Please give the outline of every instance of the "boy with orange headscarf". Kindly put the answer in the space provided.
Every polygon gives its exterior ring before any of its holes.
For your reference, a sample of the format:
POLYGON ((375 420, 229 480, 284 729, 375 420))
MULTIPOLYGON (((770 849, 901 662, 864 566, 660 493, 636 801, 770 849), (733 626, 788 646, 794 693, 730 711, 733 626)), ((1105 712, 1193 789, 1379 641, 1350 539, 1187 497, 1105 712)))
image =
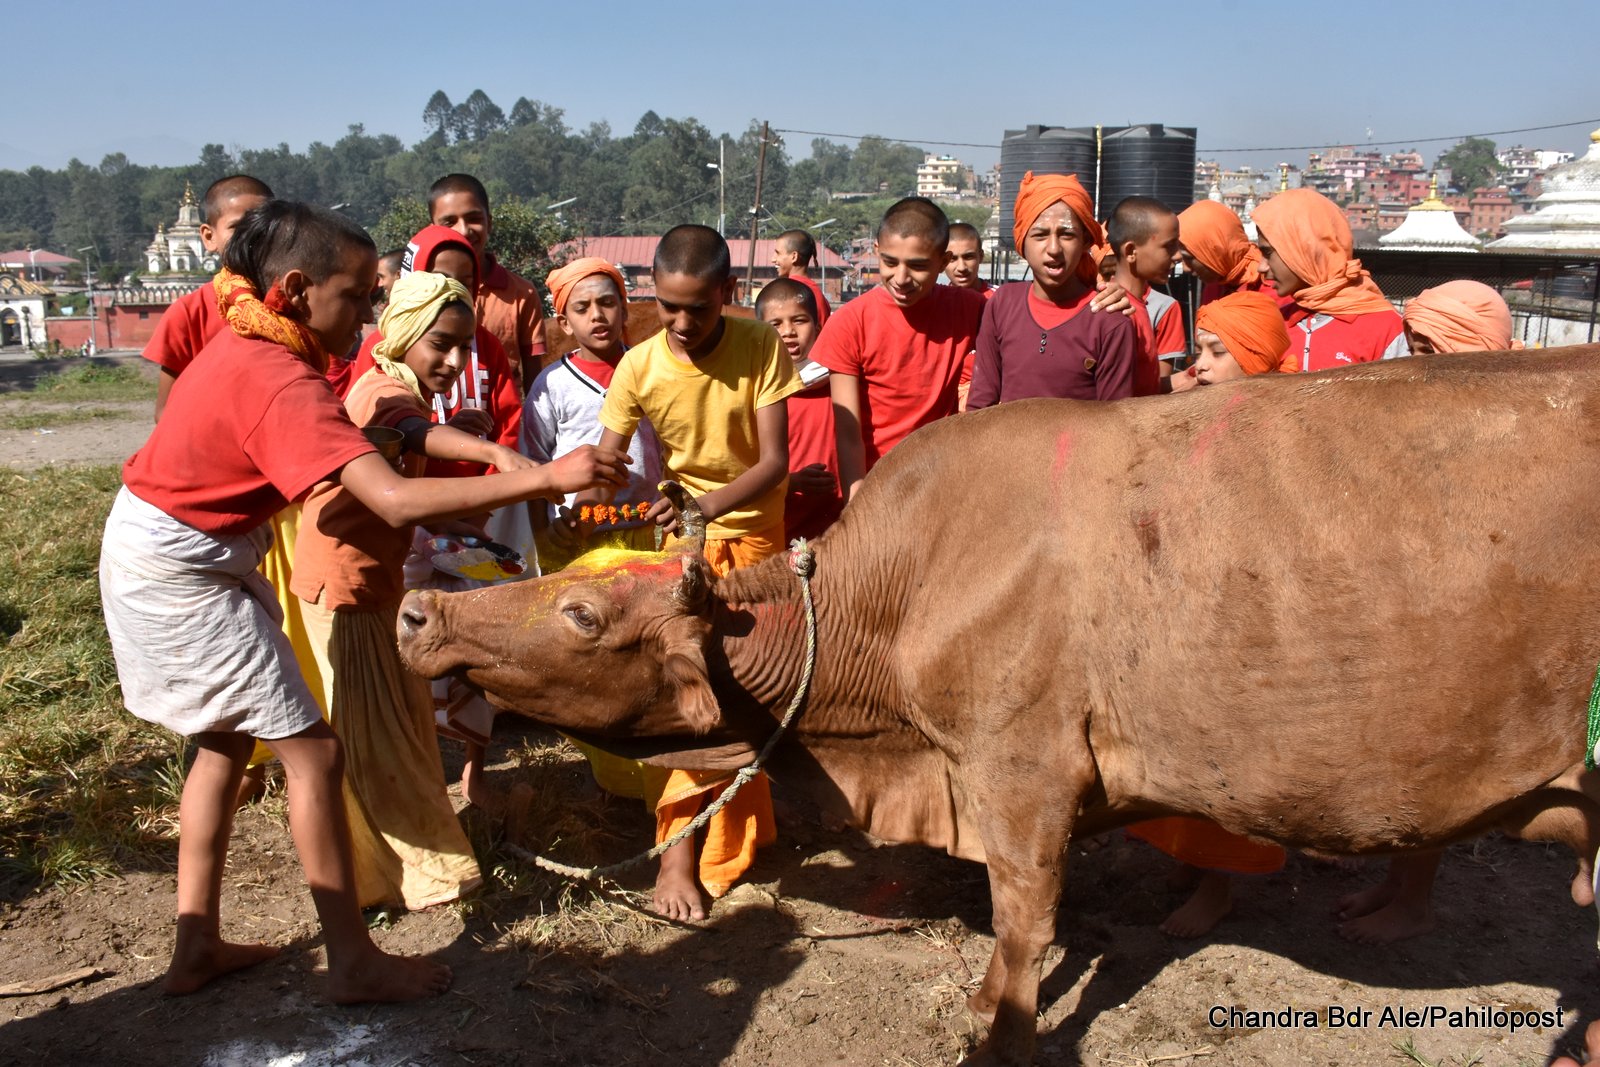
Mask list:
POLYGON ((1014 242, 1032 269, 1033 280, 1002 285, 992 293, 980 327, 968 408, 976 409, 1015 399, 1042 397, 1110 400, 1134 395, 1135 364, 1139 353, 1135 324, 1120 314, 1093 314, 1098 271, 1090 249, 1104 241, 1102 229, 1094 219, 1092 201, 1076 177, 1069 175, 1036 175, 1029 171, 1021 182, 1015 206, 1014 242))
POLYGON ((1258 229, 1259 270, 1275 284, 1293 347, 1303 370, 1318 371, 1349 364, 1406 356, 1409 352, 1404 336, 1401 318, 1353 254, 1353 240, 1349 226, 1339 206, 1317 192, 1302 188, 1283 192, 1260 205, 1252 215, 1258 229))
POLYGON ((1413 355, 1522 349, 1522 342, 1512 339, 1512 316, 1505 301, 1493 288, 1476 281, 1458 280, 1425 290, 1407 305, 1403 319, 1406 338, 1413 355))
MULTIPOLYGON (((1405 334, 1413 355, 1521 349, 1523 343, 1512 338, 1512 316, 1503 298, 1489 286, 1470 280, 1458 280, 1427 289, 1407 305, 1404 317, 1405 334)), ((1430 897, 1444 851, 1433 849, 1395 856, 1383 883, 1343 897, 1336 904, 1335 913, 1341 919, 1340 934, 1352 941, 1377 944, 1390 943, 1430 931, 1435 926, 1430 897)))
MULTIPOLYGON (((1184 864, 1187 873, 1198 877, 1192 895, 1161 924, 1161 931, 1177 937, 1200 937, 1232 910, 1232 873, 1265 874, 1282 868, 1286 853, 1278 846, 1256 842, 1225 830, 1205 819, 1173 817, 1139 823, 1129 829, 1130 834, 1151 843, 1184 864)), ((1202 386, 1258 374, 1295 371, 1296 366, 1288 332, 1275 301, 1263 293, 1238 292, 1201 307, 1196 319, 1197 363, 1188 371, 1202 386)))
POLYGON ((1275 293, 1272 282, 1262 277, 1258 268, 1260 255, 1246 234, 1239 216, 1222 204, 1211 200, 1200 200, 1179 213, 1180 258, 1188 270, 1202 282, 1200 305, 1239 291, 1275 293))

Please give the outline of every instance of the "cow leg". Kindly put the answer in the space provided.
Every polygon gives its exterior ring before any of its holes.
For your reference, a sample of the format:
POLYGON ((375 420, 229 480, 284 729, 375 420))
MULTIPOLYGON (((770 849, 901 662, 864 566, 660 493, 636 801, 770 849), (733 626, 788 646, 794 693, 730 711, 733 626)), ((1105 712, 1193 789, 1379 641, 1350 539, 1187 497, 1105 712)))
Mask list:
MULTIPOLYGON (((1073 756, 1058 752, 1045 765, 1063 772, 1052 789, 1037 789, 1039 763, 1030 757, 1027 768, 1006 759, 1003 772, 981 775, 992 787, 979 796, 980 828, 988 860, 996 944, 989 968, 978 991, 968 1000, 970 1010, 991 1025, 987 1041, 971 1063, 1030 1064, 1036 1040, 1036 1014, 1043 958, 1055 935, 1055 919, 1063 888, 1066 850, 1074 818, 1093 780, 1093 769, 1085 746, 1073 756)), ((1013 752, 1029 752, 1024 745, 1013 752)))

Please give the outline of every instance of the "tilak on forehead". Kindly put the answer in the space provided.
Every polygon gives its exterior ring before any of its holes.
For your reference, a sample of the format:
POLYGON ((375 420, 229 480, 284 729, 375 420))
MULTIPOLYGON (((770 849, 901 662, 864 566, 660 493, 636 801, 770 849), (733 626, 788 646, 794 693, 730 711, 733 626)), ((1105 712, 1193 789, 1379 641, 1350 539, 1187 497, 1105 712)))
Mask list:
MULTIPOLYGON (((1073 233, 1082 233, 1089 245, 1098 245, 1104 242, 1103 231, 1093 217, 1093 202, 1076 176, 1051 174, 1037 176, 1029 170, 1020 184, 1015 204, 1013 234, 1015 246, 1021 250, 1028 232, 1041 215, 1055 203, 1062 202, 1069 208, 1074 225, 1073 233)), ((1077 267, 1077 276, 1088 285, 1093 285, 1097 268, 1091 256, 1080 257, 1077 267)))

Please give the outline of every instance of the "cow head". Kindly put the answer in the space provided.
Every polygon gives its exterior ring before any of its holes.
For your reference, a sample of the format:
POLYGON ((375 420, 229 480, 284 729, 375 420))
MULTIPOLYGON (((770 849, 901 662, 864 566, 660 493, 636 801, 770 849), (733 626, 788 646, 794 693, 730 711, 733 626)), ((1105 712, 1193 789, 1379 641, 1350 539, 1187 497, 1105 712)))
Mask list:
POLYGON ((413 671, 433 678, 456 673, 482 690, 493 704, 528 715, 620 754, 680 767, 735 767, 747 762, 753 748, 724 723, 707 671, 706 643, 711 631, 713 575, 701 556, 705 524, 690 499, 673 484, 684 539, 679 549, 666 553, 596 552, 558 574, 499 587, 452 594, 418 590, 405 596, 396 628, 401 656, 413 671))

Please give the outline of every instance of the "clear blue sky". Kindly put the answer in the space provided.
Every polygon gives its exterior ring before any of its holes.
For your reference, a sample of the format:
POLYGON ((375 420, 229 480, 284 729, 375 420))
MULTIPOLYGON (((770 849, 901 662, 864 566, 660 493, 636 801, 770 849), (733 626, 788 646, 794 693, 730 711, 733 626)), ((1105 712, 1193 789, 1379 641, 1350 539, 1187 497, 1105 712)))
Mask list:
MULTIPOLYGON (((1303 166, 1305 151, 1217 154, 1219 149, 1354 142, 1404 140, 1430 157, 1450 142, 1421 139, 1600 118, 1600 64, 1594 61, 1600 8, 1590 0, 1552 0, 1529 8, 1498 2, 1403 5, 1355 0, 1329 6, 1233 0, 1024 4, 944 0, 908 5, 830 2, 658 5, 449 2, 212 4, 98 1, 85 5, 12 4, 4 16, 10 108, 0 131, 0 167, 61 166, 73 155, 94 164, 109 150, 150 165, 189 162, 205 142, 250 147, 335 141, 354 122, 412 143, 423 135, 421 108, 436 88, 458 101, 481 87, 507 112, 518 95, 560 106, 574 129, 605 119, 620 136, 649 108, 666 117, 696 117, 714 132, 738 133, 753 117, 783 128, 996 145, 1007 127, 1152 122, 1199 127, 1201 157, 1269 167, 1280 158, 1303 166)), ((1495 138, 1501 143, 1582 150, 1590 125, 1495 138)), ((939 148, 984 167, 998 159, 997 148, 939 148)), ((809 154, 809 137, 788 135, 791 158, 809 154)))

